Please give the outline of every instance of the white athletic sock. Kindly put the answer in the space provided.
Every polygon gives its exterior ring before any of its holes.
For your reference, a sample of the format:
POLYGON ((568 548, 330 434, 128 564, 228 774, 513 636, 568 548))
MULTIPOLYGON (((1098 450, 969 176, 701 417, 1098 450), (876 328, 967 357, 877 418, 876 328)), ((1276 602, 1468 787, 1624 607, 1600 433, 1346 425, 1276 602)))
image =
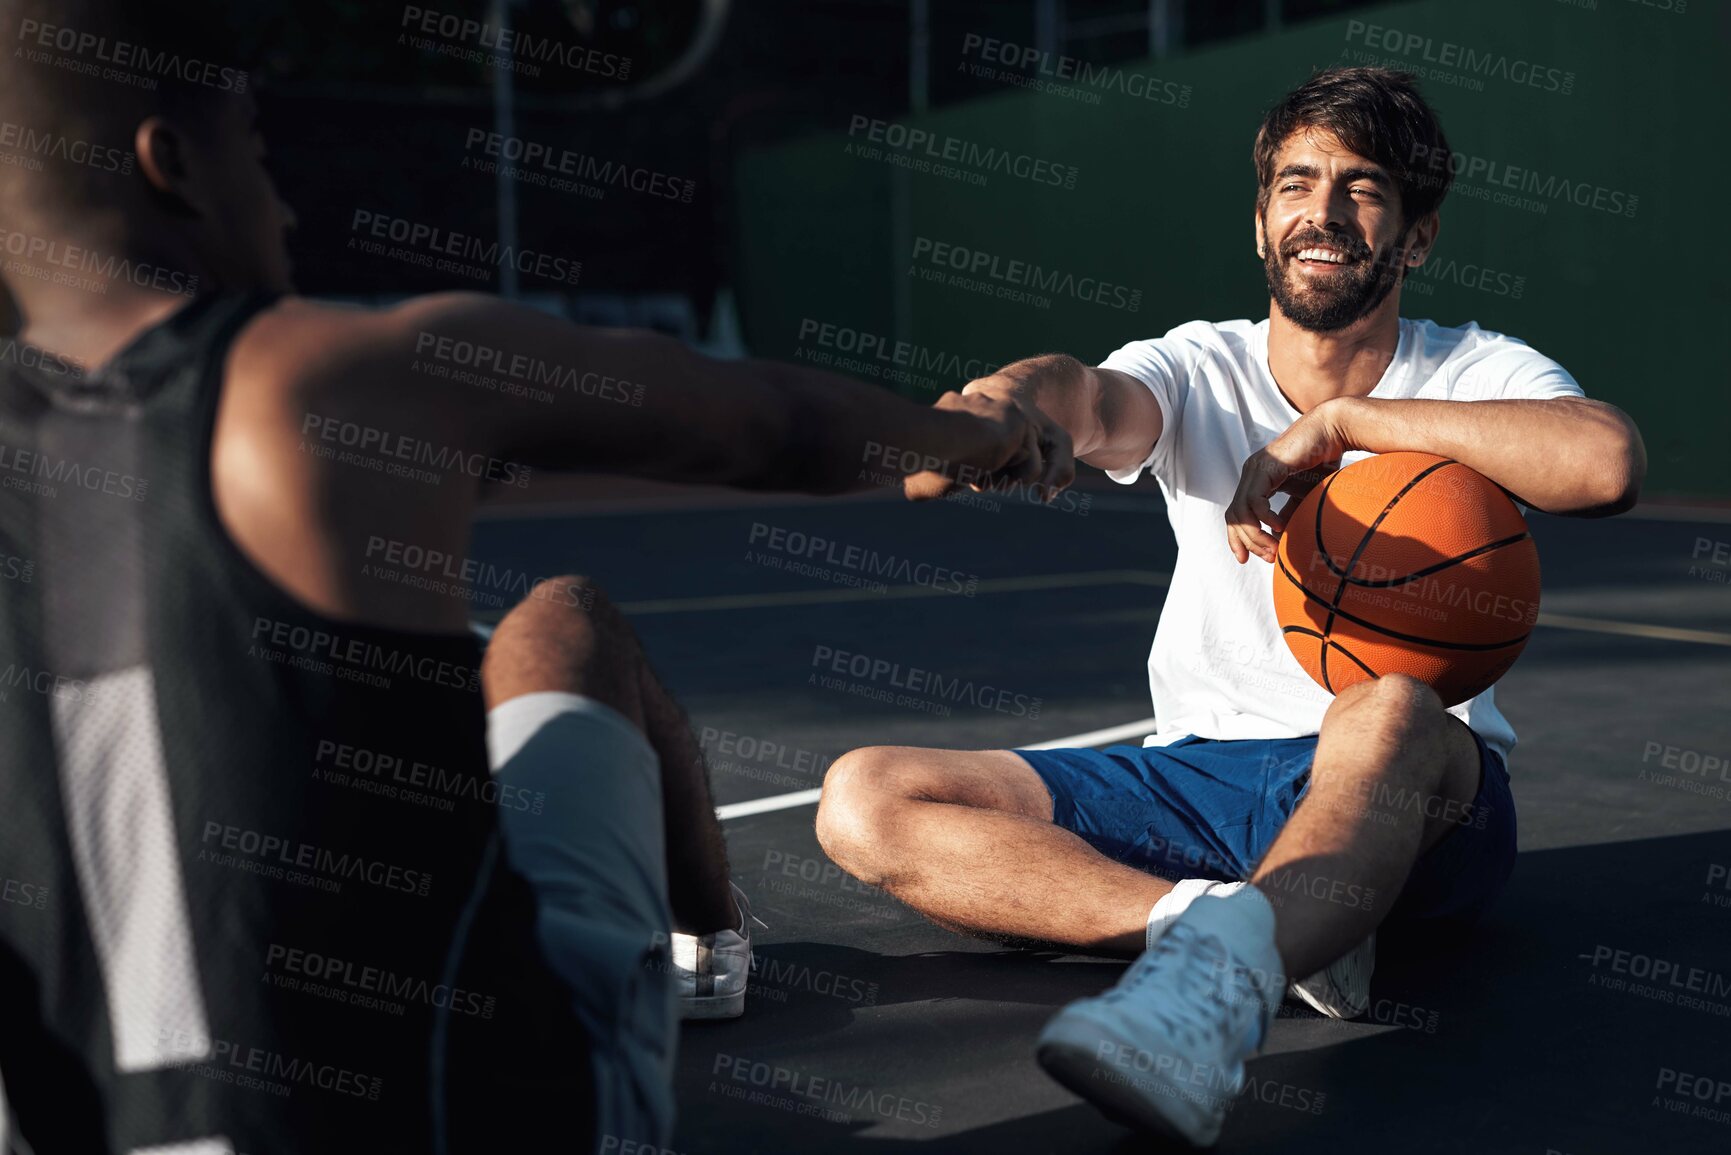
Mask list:
POLYGON ((1196 898, 1208 893, 1221 898, 1236 893, 1245 886, 1244 882, 1225 883, 1207 879, 1193 878, 1179 881, 1174 888, 1154 904, 1149 913, 1145 938, 1145 949, 1151 949, 1164 931, 1196 898))

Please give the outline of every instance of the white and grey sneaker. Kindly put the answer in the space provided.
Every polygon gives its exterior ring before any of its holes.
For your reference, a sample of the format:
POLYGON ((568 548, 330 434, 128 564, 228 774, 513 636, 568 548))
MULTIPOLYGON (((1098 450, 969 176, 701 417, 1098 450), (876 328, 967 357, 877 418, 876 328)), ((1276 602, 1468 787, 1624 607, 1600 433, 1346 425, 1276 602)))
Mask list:
MULTIPOLYGON (((1349 1020, 1364 1014, 1370 1006, 1370 985, 1375 963, 1375 935, 1373 931, 1363 942, 1321 971, 1288 985, 1287 994, 1302 1001, 1323 1015, 1336 1019, 1349 1020)), ((1178 918, 1194 899, 1205 894, 1223 897, 1239 892, 1247 883, 1241 881, 1225 883, 1204 879, 1186 879, 1175 884, 1174 889, 1156 903, 1149 915, 1146 944, 1151 948, 1165 928, 1178 918)))
POLYGON ((729 883, 740 918, 738 930, 723 930, 701 936, 675 932, 671 936, 672 964, 678 987, 681 1019, 734 1019, 742 1015, 751 970, 750 927, 753 921, 764 924, 752 916, 747 898, 737 885, 729 883))
POLYGON ((1037 1042, 1037 1060, 1052 1077, 1120 1123, 1203 1147, 1215 1142, 1228 1109, 1245 1085, 1245 1061, 1259 1051, 1280 1002, 1284 981, 1273 939, 1274 913, 1265 900, 1204 896, 1162 932, 1153 948, 1140 955, 1117 985, 1101 995, 1072 1002, 1049 1022, 1037 1042))

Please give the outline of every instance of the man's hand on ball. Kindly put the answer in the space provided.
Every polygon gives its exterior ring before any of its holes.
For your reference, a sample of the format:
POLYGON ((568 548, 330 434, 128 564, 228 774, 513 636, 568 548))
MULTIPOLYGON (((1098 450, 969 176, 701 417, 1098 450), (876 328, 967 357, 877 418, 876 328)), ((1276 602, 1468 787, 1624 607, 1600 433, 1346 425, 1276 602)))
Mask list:
POLYGON ((1322 479, 1338 467, 1342 454, 1353 447, 1342 425, 1342 406, 1326 401, 1302 416, 1266 447, 1253 453, 1244 463, 1236 492, 1225 514, 1228 544, 1240 565, 1252 554, 1271 564, 1275 559, 1278 535, 1286 529, 1285 519, 1273 510, 1270 499, 1277 493, 1291 494, 1288 510, 1322 479))

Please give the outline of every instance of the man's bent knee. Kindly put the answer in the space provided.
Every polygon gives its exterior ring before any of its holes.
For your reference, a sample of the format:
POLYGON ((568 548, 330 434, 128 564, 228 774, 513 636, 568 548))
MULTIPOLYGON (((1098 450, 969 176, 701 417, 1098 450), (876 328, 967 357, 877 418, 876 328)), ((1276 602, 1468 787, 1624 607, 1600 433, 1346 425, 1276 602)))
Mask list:
POLYGON ((898 751, 895 747, 864 747, 845 754, 831 764, 825 778, 816 821, 816 834, 821 847, 830 858, 861 880, 875 885, 881 882, 881 873, 874 864, 882 860, 886 841, 894 836, 894 809, 909 799, 896 783, 893 767, 898 751))
POLYGON ((554 690, 579 694, 600 700, 637 722, 641 712, 638 685, 642 656, 634 635, 620 613, 596 582, 582 575, 563 575, 538 581, 526 597, 501 620, 490 639, 482 664, 482 682, 488 708, 526 693, 554 690))

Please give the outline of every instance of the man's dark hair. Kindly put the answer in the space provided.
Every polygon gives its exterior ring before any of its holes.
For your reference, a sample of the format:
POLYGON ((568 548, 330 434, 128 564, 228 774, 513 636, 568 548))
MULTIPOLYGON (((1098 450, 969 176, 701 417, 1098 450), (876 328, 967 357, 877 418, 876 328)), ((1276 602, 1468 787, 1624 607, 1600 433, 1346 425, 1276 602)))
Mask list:
POLYGON ((0 75, 0 115, 10 137, 46 158, 30 182, 36 200, 50 203, 61 217, 108 206, 117 181, 135 179, 116 172, 113 165, 68 163, 62 159, 75 144, 79 157, 95 146, 108 155, 130 153, 137 124, 150 114, 165 114, 195 124, 252 90, 259 44, 242 31, 248 22, 214 0, 174 0, 170 3, 142 3, 137 0, 0 0, 0 30, 10 47, 0 75))
POLYGON ((1258 214, 1265 212, 1274 178, 1274 157, 1281 146, 1294 132, 1314 128, 1334 134, 1350 151, 1375 161, 1390 173, 1398 189, 1404 224, 1409 227, 1441 204, 1452 182, 1450 149, 1438 118, 1419 93, 1412 73, 1374 67, 1322 69, 1269 110, 1255 138, 1253 154, 1259 185, 1256 204, 1258 214))

